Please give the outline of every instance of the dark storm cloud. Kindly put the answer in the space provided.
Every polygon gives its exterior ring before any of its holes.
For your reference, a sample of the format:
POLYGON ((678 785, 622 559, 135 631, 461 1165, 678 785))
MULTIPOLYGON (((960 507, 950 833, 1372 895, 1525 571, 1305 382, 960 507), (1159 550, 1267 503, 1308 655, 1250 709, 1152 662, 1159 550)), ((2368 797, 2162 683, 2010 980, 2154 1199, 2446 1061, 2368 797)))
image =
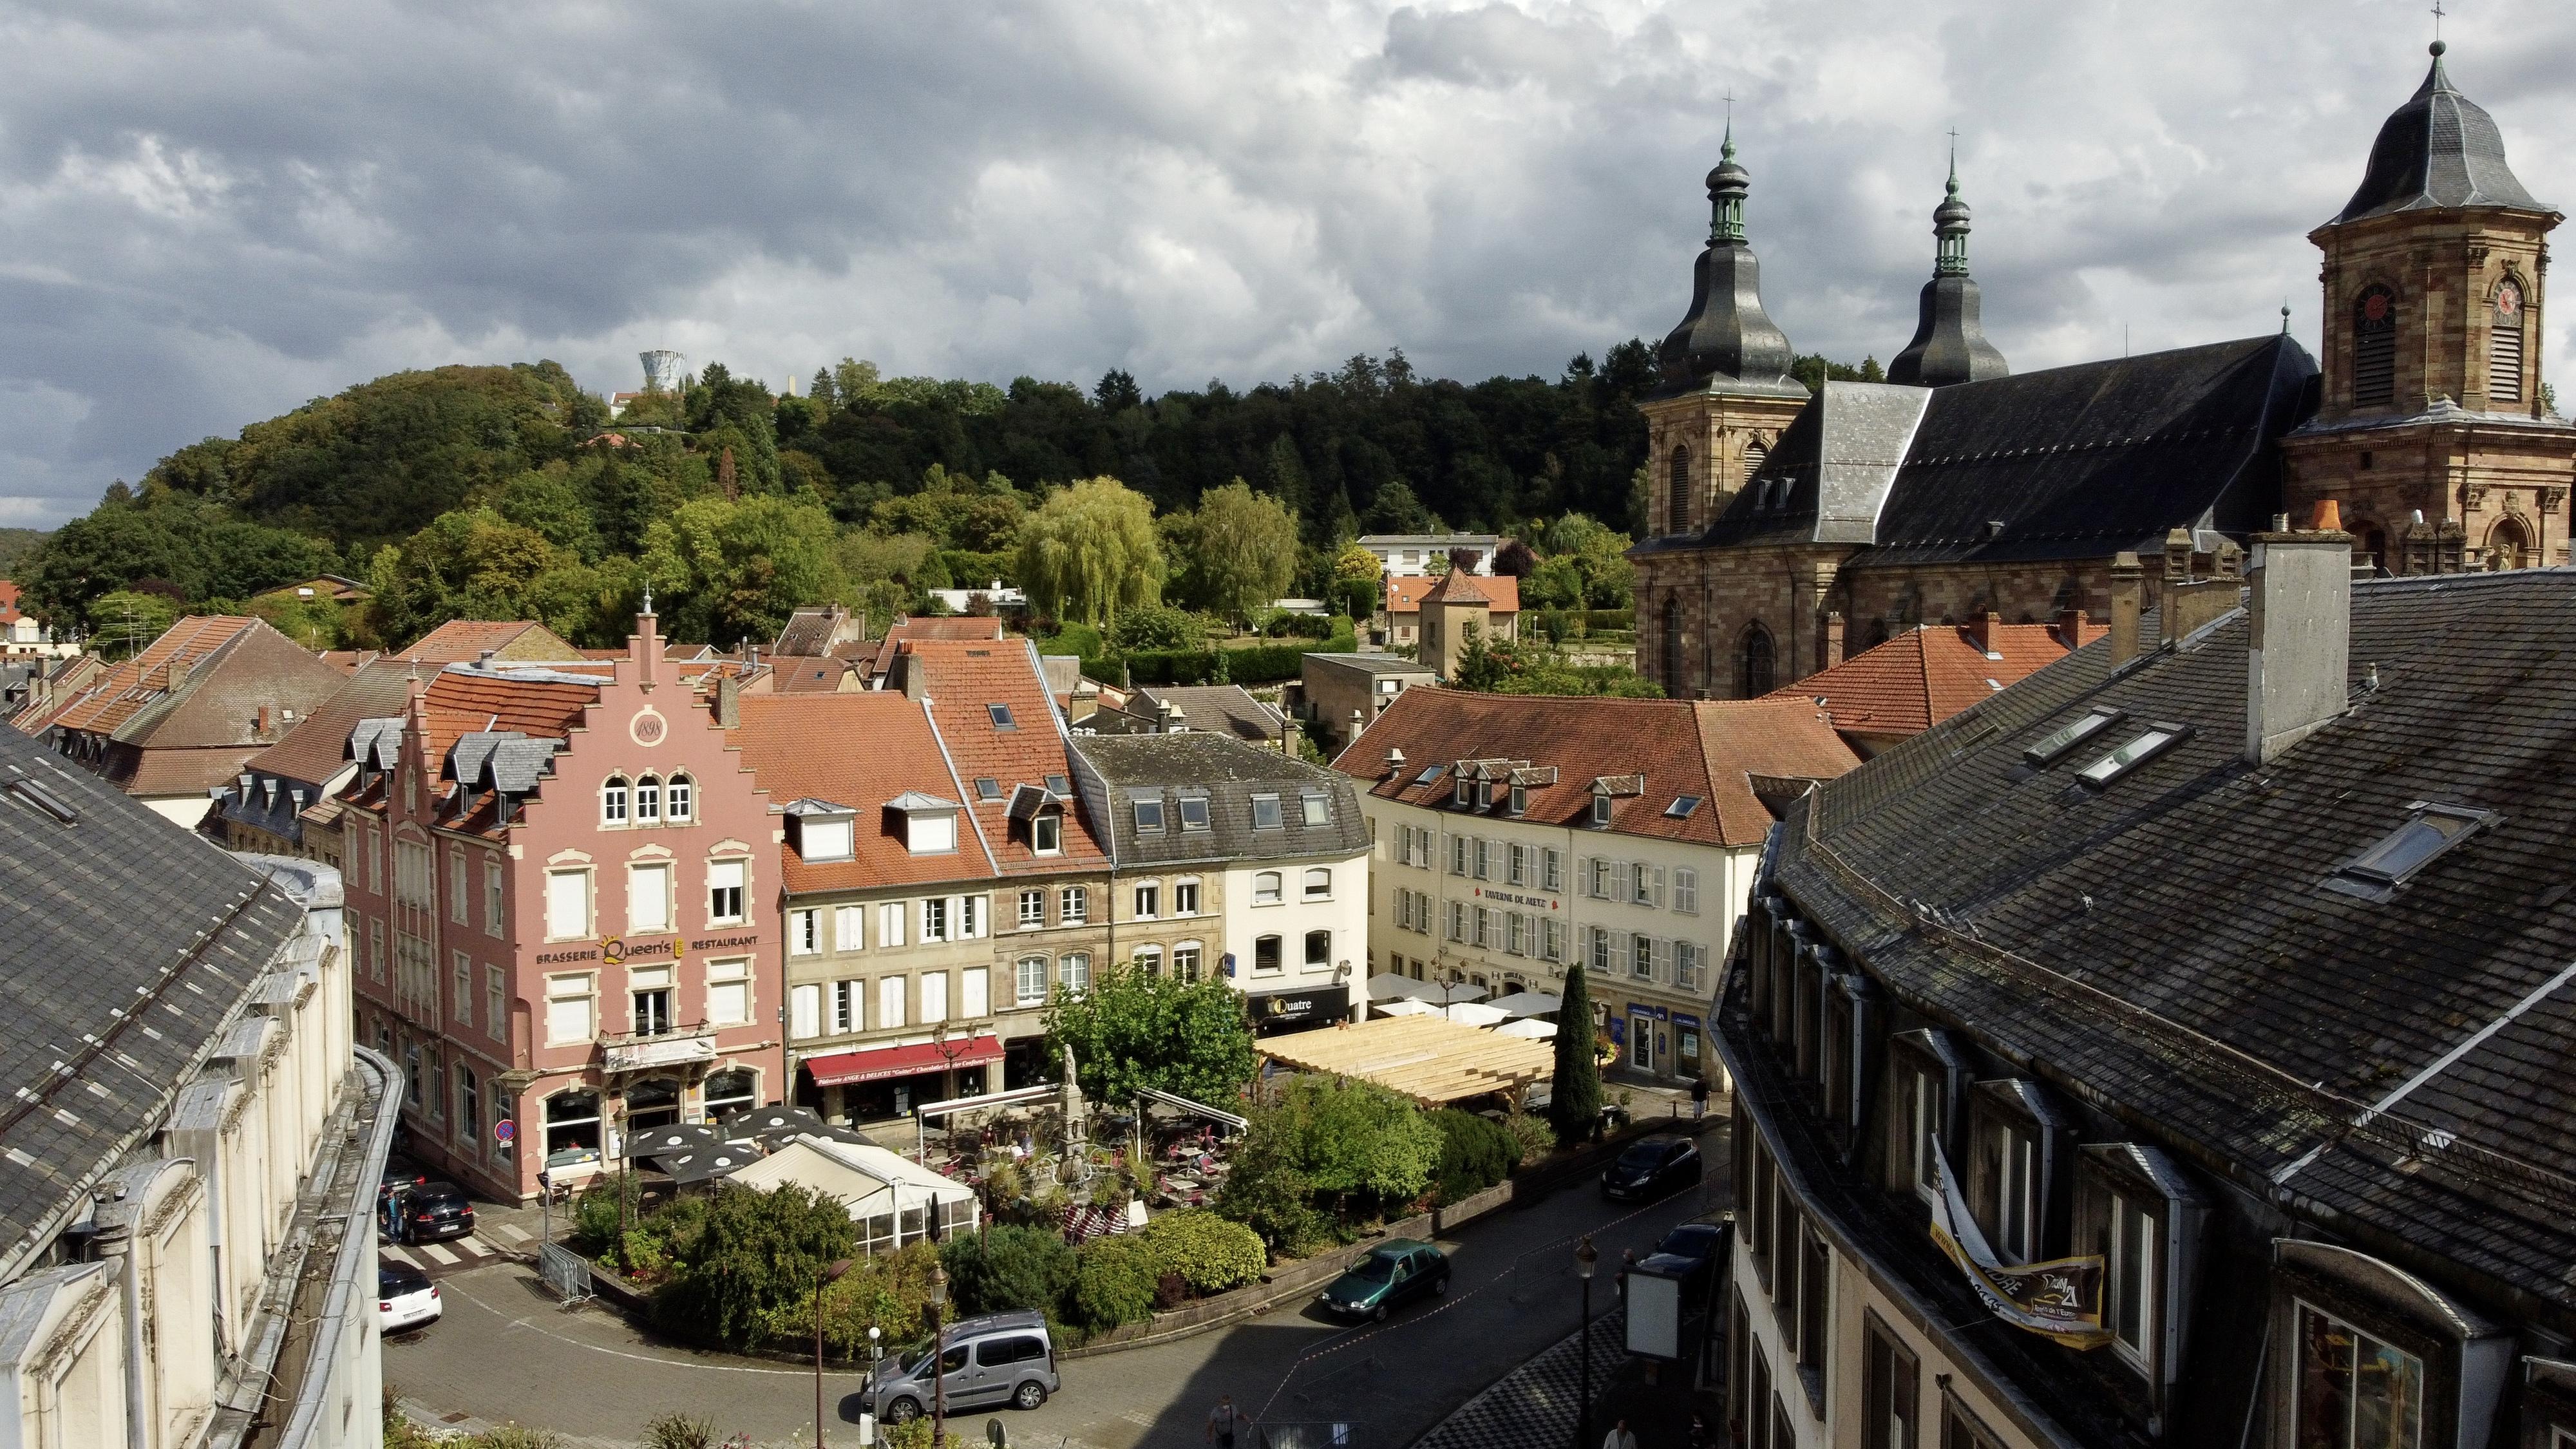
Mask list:
MULTIPOLYGON (((1552 374, 1570 353, 1665 329, 1681 311, 1730 90, 1771 309, 1799 347, 1853 359, 1902 345, 1927 265, 1948 129, 1956 124, 1990 329, 2019 367, 2266 330, 2285 294, 2313 339, 2315 256, 2303 234, 2342 203, 2379 121, 2420 80, 2428 19, 2411 3, 1861 3, 1344 5, 1090 5, 120 4, 0 5, 0 522, 58 520, 168 449, 397 367, 555 356, 599 390, 633 385, 637 348, 666 345, 779 382, 849 354, 904 372, 1084 379, 1123 365, 1151 387, 1262 381, 1399 345, 1427 372, 1552 374)), ((2496 113, 2525 184, 2563 198, 2575 16, 2524 0, 2454 18, 2454 78, 2496 113)))

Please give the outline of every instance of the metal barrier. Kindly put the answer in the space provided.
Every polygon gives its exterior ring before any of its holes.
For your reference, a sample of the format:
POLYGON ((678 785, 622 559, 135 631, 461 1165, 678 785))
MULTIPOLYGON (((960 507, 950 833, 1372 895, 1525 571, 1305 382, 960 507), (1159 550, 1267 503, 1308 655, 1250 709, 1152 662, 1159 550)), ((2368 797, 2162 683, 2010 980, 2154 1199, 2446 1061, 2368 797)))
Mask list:
POLYGON ((1289 1421, 1259 1423, 1254 1430, 1255 1449, 1361 1449, 1365 1442, 1358 1426, 1348 1422, 1289 1421))
POLYGON ((588 1262, 568 1248, 549 1243, 540 1247, 539 1267, 542 1280, 562 1294, 564 1307, 572 1307, 593 1297, 592 1275, 588 1262))

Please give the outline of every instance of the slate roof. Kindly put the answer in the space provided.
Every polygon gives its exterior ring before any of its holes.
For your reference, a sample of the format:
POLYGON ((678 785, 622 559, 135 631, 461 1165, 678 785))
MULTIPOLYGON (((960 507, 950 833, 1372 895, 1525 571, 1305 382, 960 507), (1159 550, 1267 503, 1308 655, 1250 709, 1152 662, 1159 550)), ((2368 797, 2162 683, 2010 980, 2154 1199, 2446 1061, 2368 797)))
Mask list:
POLYGON ((2266 525, 2280 497, 2276 439, 2305 420, 2315 363, 2294 339, 2276 335, 1966 382, 1925 392, 1891 385, 1832 384, 1785 429, 1759 472, 1704 533, 1642 544, 1637 552, 1712 546, 1839 543, 1860 544, 1845 568, 1952 563, 2006 563, 2105 557, 2123 549, 2156 548, 2174 526, 2244 535, 2266 525), (1905 418, 1908 397, 1921 399, 1919 421, 1905 418))
POLYGON ((2430 68, 2418 91, 2387 118, 2375 140, 2363 181, 2330 226, 2410 210, 2483 206, 2547 212, 2554 209, 2533 199, 2507 166, 2500 132, 2488 113, 2461 94, 2450 82, 2442 60, 2444 45, 2434 42, 2430 68))
POLYGON ((0 1264, 18 1259, 85 1192, 85 1184, 113 1167, 164 1116, 175 1094, 206 1059, 282 946, 299 929, 303 911, 256 871, 16 734, 0 734, 0 978, 9 984, 9 1008, 0 1028, 0 1264), (62 823, 16 787, 27 780, 77 814, 74 823, 62 823))
POLYGON ((2576 678, 2564 665, 2576 625, 2576 570, 2358 582, 2353 590, 2349 711, 2260 768, 2243 763, 2248 628, 2242 611, 2115 672, 2098 643, 1888 751, 1791 808, 1771 880, 1850 955, 1917 1011, 1971 1028, 1999 1055, 2234 1169, 2237 1182, 2353 1232, 2440 1282, 2474 1273, 2566 1308, 2576 1296, 2576 1103, 2563 1072, 2576 1047, 2576 912, 2564 847, 2576 833, 2576 678), (2416 801, 2501 811, 2501 822, 2439 856, 2383 904, 2322 888, 2331 873, 2405 824, 2416 801), (2097 792, 2070 777, 2155 719, 2197 731, 2097 792), (2032 770, 2023 749, 2097 705, 2125 710, 2129 719, 2049 768, 2032 770), (2373 1116, 2369 1107, 2433 1067, 2400 1103, 2373 1116))
POLYGON ((1371 674, 1409 674, 1430 677, 1435 673, 1417 660, 1389 652, 1335 652, 1311 651, 1301 655, 1302 661, 1349 669, 1371 674))
POLYGON ((948 760, 928 705, 891 690, 865 693, 749 696, 740 699, 740 724, 727 731, 727 741, 772 799, 823 801, 856 811, 852 860, 809 863, 800 858, 793 833, 782 849, 784 883, 789 893, 863 889, 884 885, 991 879, 996 873, 991 856, 965 838, 954 852, 916 857, 907 850, 897 800, 916 795, 950 808, 968 792, 948 760))
POLYGON ((1138 690, 1133 701, 1122 711, 1150 727, 1160 724, 1160 706, 1165 700, 1178 707, 1181 721, 1187 729, 1225 734, 1256 744, 1268 741, 1275 747, 1283 722, 1279 713, 1238 685, 1148 687, 1138 690))
POLYGON ((350 733, 361 719, 399 714, 407 700, 409 683, 415 672, 409 665, 381 659, 364 666, 326 701, 299 720, 279 742, 254 755, 243 767, 253 773, 318 786, 330 780, 345 764, 350 733))
POLYGON ((1074 742, 1082 766, 1075 779, 1095 819, 1107 820, 1119 866, 1352 855, 1369 849, 1368 827, 1351 783, 1334 772, 1214 733, 1191 732, 1174 735, 1096 736, 1074 742), (1183 828, 1177 804, 1184 795, 1203 795, 1210 801, 1210 825, 1203 831, 1183 828), (1281 797, 1282 823, 1277 828, 1254 828, 1252 796, 1273 793, 1281 797), (1160 832, 1138 831, 1133 804, 1140 798, 1162 801, 1166 823, 1160 832), (1317 792, 1327 797, 1328 823, 1314 827, 1303 824, 1302 797, 1317 792))
MULTIPOLYGON (((1386 578, 1384 606, 1390 614, 1418 613, 1423 599, 1440 580, 1427 575, 1403 575, 1386 578)), ((1489 613, 1495 615, 1514 614, 1520 611, 1519 580, 1510 575, 1476 576, 1474 586, 1489 605, 1489 613)))
MULTIPOLYGON (((1774 817, 1753 789, 1752 775, 1824 780, 1859 763, 1822 713, 1802 700, 1692 701, 1504 695, 1417 686, 1402 693, 1333 764, 1379 798, 1449 810, 1454 784, 1449 772, 1458 760, 1487 760, 1555 769, 1552 783, 1529 782, 1525 821, 1589 830, 1594 780, 1642 774, 1642 789, 1617 794, 1609 831, 1690 843, 1736 847, 1760 844, 1774 817), (1682 817, 1666 813, 1681 796, 1698 796, 1703 803, 1682 817), (1399 747, 1407 759, 1399 773, 1387 775, 1386 753, 1399 747), (1444 767, 1436 779, 1421 779, 1432 766, 1444 767)), ((1505 808, 1500 789, 1493 811, 1505 808)))
POLYGON ((864 641, 866 622, 863 617, 855 620, 848 608, 838 605, 825 605, 795 609, 771 646, 773 655, 812 658, 830 657, 837 646, 864 641))
POLYGON ((1873 736, 1901 736, 1919 733, 2064 657, 2072 648, 2104 636, 2106 628, 2088 623, 2077 624, 2077 639, 2062 638, 2060 625, 1993 625, 1982 643, 1977 625, 1925 625, 1901 633, 1832 667, 1775 691, 1771 697, 1814 701, 1826 711, 1838 732, 1873 736))

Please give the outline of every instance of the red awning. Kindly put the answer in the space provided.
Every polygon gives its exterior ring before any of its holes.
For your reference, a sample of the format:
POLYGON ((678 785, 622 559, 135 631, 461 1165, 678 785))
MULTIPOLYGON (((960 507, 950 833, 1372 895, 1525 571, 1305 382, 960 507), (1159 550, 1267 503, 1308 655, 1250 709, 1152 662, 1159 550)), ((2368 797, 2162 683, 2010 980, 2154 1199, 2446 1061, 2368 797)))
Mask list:
POLYGON ((1001 1060, 1004 1051, 996 1035, 985 1034, 945 1044, 929 1043, 867 1049, 807 1058, 804 1064, 817 1086, 830 1087, 938 1072, 981 1065, 1001 1060))

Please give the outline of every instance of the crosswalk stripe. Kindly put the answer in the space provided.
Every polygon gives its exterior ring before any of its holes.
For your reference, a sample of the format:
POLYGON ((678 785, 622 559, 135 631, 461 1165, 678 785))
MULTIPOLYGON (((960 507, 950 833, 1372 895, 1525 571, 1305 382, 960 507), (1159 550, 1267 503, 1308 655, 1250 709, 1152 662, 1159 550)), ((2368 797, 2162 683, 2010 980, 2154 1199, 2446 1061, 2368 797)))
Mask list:
POLYGON ((384 1244, 379 1250, 385 1255, 415 1268, 421 1267, 417 1259, 402 1247, 384 1244))
POLYGON ((453 1265, 460 1261, 456 1255, 438 1244, 417 1244, 417 1251, 441 1265, 453 1265))
POLYGON ((496 1229, 499 1233, 513 1243, 525 1243, 533 1240, 533 1235, 512 1224, 502 1224, 496 1229))
POLYGON ((495 1250, 479 1240, 476 1236, 470 1234, 462 1238, 453 1241, 453 1246, 475 1257, 492 1255, 495 1250))

